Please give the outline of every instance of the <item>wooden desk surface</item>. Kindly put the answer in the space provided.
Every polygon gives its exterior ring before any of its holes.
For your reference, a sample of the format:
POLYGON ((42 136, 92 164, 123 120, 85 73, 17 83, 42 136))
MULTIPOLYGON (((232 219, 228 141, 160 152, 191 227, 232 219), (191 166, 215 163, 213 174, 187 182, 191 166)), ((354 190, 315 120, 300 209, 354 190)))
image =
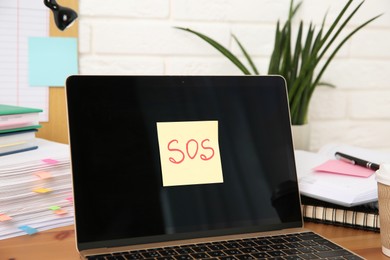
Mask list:
MULTIPOLYGON (((72 226, 65 227, 54 229, 39 233, 32 236, 23 236, 4 240, 0 240, 0 260, 33 260, 37 259, 42 260, 48 259, 65 260, 74 260, 79 259, 75 246, 75 234, 72 226)), ((381 251, 380 234, 369 231, 365 231, 320 224, 310 223, 306 223, 305 227, 312 230, 325 237, 345 247, 367 259, 388 259, 381 251)))

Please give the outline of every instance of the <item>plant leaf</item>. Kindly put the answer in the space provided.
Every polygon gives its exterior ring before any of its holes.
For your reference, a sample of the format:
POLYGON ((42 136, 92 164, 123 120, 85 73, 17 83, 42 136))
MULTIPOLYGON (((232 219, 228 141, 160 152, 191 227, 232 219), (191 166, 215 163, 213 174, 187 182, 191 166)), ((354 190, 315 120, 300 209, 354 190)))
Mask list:
POLYGON ((271 55, 268 71, 268 74, 278 74, 278 65, 280 58, 281 40, 282 34, 280 30, 280 23, 278 19, 275 32, 274 46, 273 51, 271 55))
POLYGON ((324 82, 319 82, 318 81, 317 86, 324 86, 333 88, 337 87, 335 85, 330 83, 324 82))
POLYGON ((347 3, 340 12, 336 18, 331 24, 332 24, 331 27, 330 27, 322 40, 321 44, 319 46, 320 49, 322 46, 327 40, 330 36, 334 29, 337 25, 351 4, 352 4, 353 0, 349 0, 347 3))
POLYGON ((211 45, 220 52, 226 57, 234 64, 246 75, 250 75, 251 73, 237 57, 227 49, 224 47, 219 43, 207 36, 203 34, 188 28, 178 27, 174 27, 177 29, 183 30, 192 33, 196 35, 211 45))
POLYGON ((298 10, 302 4, 302 1, 298 3, 294 8, 293 5, 294 7, 294 2, 295 1, 291 0, 290 5, 290 9, 289 16, 288 20, 289 18, 290 22, 295 15, 298 10))
POLYGON ((282 61, 280 69, 280 73, 288 78, 290 78, 288 74, 289 74, 289 70, 291 67, 291 22, 292 21, 288 20, 285 27, 284 26, 284 31, 283 36, 284 34, 284 39, 282 47, 282 54, 281 61, 282 61))
POLYGON ((255 74, 255 75, 259 75, 259 73, 257 69, 250 56, 245 49, 238 39, 233 33, 232 36, 233 38, 239 46, 244 55, 248 61, 251 67, 255 74))
MULTIPOLYGON (((333 31, 351 4, 353 0, 349 0, 347 3, 340 12, 336 18, 333 22, 331 26, 328 30, 325 35, 321 40, 321 41, 314 45, 312 51, 311 50, 310 60, 306 61, 306 54, 302 55, 302 60, 301 73, 304 75, 307 71, 314 70, 322 56, 321 56, 317 56, 317 54, 322 47, 330 36, 333 31)), ((302 85, 304 80, 306 83, 306 80, 299 77, 299 78, 295 83, 297 86, 302 85)), ((289 98, 291 98, 291 96, 295 95, 295 87, 293 87, 293 93, 289 94, 289 98)), ((332 42, 332 41, 328 44, 329 47, 332 42)), ((305 53, 305 48, 307 47, 304 47, 304 49, 303 53, 305 53)), ((322 55, 325 53, 326 52, 322 52, 322 55)), ((322 27, 324 24, 323 22, 322 27)), ((319 31, 322 32, 322 30, 319 31)))
MULTIPOLYGON (((346 26, 349 21, 354 15, 362 5, 364 2, 362 1, 352 12, 340 26, 333 36, 329 41, 325 47, 321 52, 321 54, 319 54, 318 59, 320 60, 324 55, 329 48, 340 33, 345 26, 346 26)), ((325 43, 325 39, 323 42, 325 43)))
POLYGON ((337 53, 341 47, 345 44, 346 41, 354 35, 354 34, 367 25, 381 16, 383 15, 381 14, 370 19, 356 28, 343 39, 338 45, 329 57, 321 69, 313 83, 313 85, 311 88, 311 95, 314 90, 315 87, 318 83, 322 76, 325 70, 328 66, 331 61, 337 53))
POLYGON ((290 84, 293 85, 297 77, 297 75, 300 63, 299 65, 299 63, 302 50, 302 44, 301 44, 303 29, 303 23, 301 20, 299 27, 298 33, 295 46, 294 55, 292 59, 290 79, 290 84))
POLYGON ((312 77, 312 73, 313 69, 310 65, 316 57, 312 52, 310 55, 310 50, 312 45, 312 41, 314 32, 314 27, 313 29, 312 24, 310 24, 307 34, 304 46, 303 47, 301 54, 301 67, 298 73, 297 79, 294 82, 290 87, 288 95, 289 96, 289 100, 294 100, 295 96, 300 95, 302 91, 298 90, 302 87, 303 82, 307 80, 308 75, 310 75, 310 79, 312 77))

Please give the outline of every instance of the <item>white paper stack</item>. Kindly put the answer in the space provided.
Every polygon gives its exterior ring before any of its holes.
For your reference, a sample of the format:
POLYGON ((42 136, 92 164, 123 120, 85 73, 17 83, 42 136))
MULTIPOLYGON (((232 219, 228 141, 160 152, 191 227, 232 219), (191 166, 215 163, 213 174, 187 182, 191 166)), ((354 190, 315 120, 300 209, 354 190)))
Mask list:
POLYGON ((39 149, 0 157, 0 240, 21 235, 30 234, 49 229, 73 224, 73 200, 71 180, 70 157, 69 145, 67 145, 36 138, 37 140, 39 149))
MULTIPOLYGON (((390 162, 390 153, 371 150, 359 147, 340 144, 328 144, 320 149, 318 153, 296 150, 295 155, 297 172, 299 183, 300 193, 303 195, 335 204, 347 207, 355 206, 376 201, 377 201, 377 183, 373 170, 371 176, 367 177, 356 177, 352 171, 350 174, 336 174, 335 172, 317 171, 314 170, 316 167, 330 160, 336 160, 335 153, 340 152, 379 164, 390 162)), ((355 171, 360 171, 361 166, 352 165, 350 166, 359 168, 355 171)))

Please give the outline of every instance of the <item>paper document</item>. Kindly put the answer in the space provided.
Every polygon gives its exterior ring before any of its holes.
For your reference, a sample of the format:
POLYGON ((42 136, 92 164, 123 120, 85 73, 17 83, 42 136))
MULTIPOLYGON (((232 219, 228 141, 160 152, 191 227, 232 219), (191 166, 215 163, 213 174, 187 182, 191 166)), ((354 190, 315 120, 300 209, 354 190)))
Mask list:
POLYGON ((40 231, 55 227, 73 224, 73 215, 74 217, 73 207, 70 164, 70 153, 68 145, 52 142, 37 138, 37 143, 38 149, 31 151, 4 156, 0 161, 0 240, 21 235, 32 235, 40 231))
MULTIPOLYGON (((296 150, 295 155, 300 192, 304 195, 344 206, 353 206, 377 200, 377 183, 375 179, 375 174, 372 174, 368 177, 356 177, 357 172, 351 172, 349 175, 345 174, 336 174, 328 172, 314 171, 315 168, 329 161, 335 159, 334 155, 337 151, 380 164, 386 162, 390 162, 390 154, 346 145, 335 144, 331 144, 322 148, 318 153, 296 150)), ((358 171, 366 171, 362 166, 358 171)), ((348 169, 356 169, 356 165, 348 169)))

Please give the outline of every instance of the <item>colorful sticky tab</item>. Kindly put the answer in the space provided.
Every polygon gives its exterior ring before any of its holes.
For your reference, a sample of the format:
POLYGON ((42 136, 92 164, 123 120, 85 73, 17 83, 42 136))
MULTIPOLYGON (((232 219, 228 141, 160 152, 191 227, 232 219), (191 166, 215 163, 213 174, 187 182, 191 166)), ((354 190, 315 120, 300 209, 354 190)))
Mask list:
POLYGON ((62 215, 67 214, 67 211, 64 209, 58 209, 53 212, 58 215, 62 215))
POLYGON ((48 164, 57 164, 58 162, 58 161, 53 159, 47 158, 48 159, 43 159, 42 161, 48 164))
POLYGON ((9 216, 4 214, 0 214, 0 222, 4 222, 13 219, 9 216))
POLYGON ((50 207, 49 208, 49 209, 55 211, 53 210, 58 210, 62 208, 58 206, 52 206, 50 207))
POLYGON ((22 225, 24 226, 19 226, 18 228, 23 231, 30 235, 32 235, 38 232, 37 229, 31 227, 26 225, 22 225))
POLYGON ((39 188, 32 190, 37 193, 47 193, 53 191, 51 189, 47 188, 39 188))
POLYGON ((72 203, 73 203, 73 197, 69 197, 65 199, 67 200, 72 203))
POLYGON ((40 178, 40 179, 44 179, 51 178, 52 176, 50 172, 41 171, 34 174, 34 175, 40 178))

